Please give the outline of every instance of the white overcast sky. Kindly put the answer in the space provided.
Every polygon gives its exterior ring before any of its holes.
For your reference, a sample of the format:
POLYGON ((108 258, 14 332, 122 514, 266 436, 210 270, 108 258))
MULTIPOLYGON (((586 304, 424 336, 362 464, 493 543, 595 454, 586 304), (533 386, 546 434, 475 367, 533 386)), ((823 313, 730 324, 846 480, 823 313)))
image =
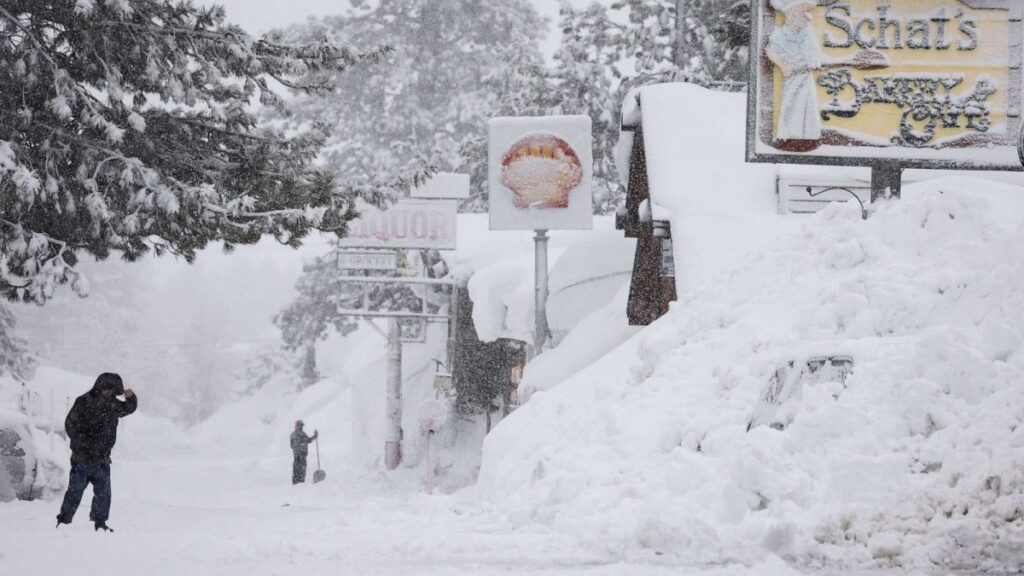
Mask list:
MULTIPOLYGON (((259 34, 275 28, 302 22, 310 16, 317 16, 341 13, 345 11, 349 5, 349 0, 200 0, 200 3, 209 5, 216 4, 224 6, 229 20, 238 24, 251 33, 259 34)), ((556 48, 558 38, 554 31, 558 13, 559 0, 532 0, 538 11, 544 16, 548 17, 552 26, 543 45, 544 51, 550 56, 556 48)), ((573 5, 584 6, 593 0, 570 0, 573 5)))

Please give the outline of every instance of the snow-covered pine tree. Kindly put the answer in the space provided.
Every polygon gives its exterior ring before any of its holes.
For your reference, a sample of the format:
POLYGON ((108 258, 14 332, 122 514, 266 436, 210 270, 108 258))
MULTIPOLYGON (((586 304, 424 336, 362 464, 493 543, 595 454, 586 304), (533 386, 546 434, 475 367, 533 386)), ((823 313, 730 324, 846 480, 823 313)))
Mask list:
POLYGON ((614 149, 619 137, 621 102, 631 88, 659 82, 684 80, 718 88, 731 89, 741 87, 746 78, 747 43, 749 38, 749 3, 744 0, 621 0, 607 6, 599 1, 579 10, 564 0, 560 10, 561 41, 550 78, 554 95, 547 95, 553 113, 578 113, 590 115, 594 124, 594 143, 595 213, 613 211, 622 194, 614 158, 614 149))
POLYGON ((330 327, 343 336, 357 329, 357 323, 354 318, 338 315, 344 299, 343 287, 336 281, 339 275, 336 254, 332 252, 304 266, 303 272, 296 284, 298 296, 274 317, 274 323, 281 332, 285 350, 292 352, 304 351, 302 375, 304 384, 309 384, 316 379, 315 343, 327 338, 330 327))
POLYGON ((12 375, 16 378, 23 380, 31 379, 37 364, 35 357, 29 350, 26 342, 15 334, 15 319, 8 307, 0 303, 0 376, 12 375))
POLYGON ((482 78, 486 98, 474 130, 465 134, 459 145, 460 157, 464 159, 464 168, 471 176, 470 198, 461 204, 461 212, 486 212, 488 208, 489 188, 488 139, 487 122, 491 117, 506 116, 538 116, 548 114, 557 99, 547 65, 534 44, 510 44, 498 48, 498 59, 507 64, 483 71, 482 78))
POLYGON ((629 22, 620 38, 623 57, 634 62, 635 72, 626 81, 626 88, 664 81, 688 81, 708 86, 715 85, 727 87, 743 85, 747 79, 748 47, 744 33, 749 34, 749 2, 745 0, 618 0, 611 5, 613 10, 625 10, 629 22))
MULTIPOLYGON (((359 325, 356 317, 340 315, 341 310, 407 311, 435 313, 448 304, 447 289, 440 287, 413 287, 408 285, 349 282, 340 280, 346 276, 386 277, 395 275, 395 271, 366 271, 342 269, 338 265, 338 247, 305 266, 295 286, 300 295, 275 316, 274 321, 281 332, 285 350, 292 352, 302 351, 306 354, 303 369, 305 382, 315 376, 315 343, 328 337, 331 329, 344 336, 356 330, 359 325)), ((397 274, 402 277, 419 276, 422 269, 429 278, 444 278, 450 271, 437 250, 399 250, 398 255, 399 265, 397 274)))
MULTIPOLYGON (((142 339, 147 327, 151 328, 158 311, 151 298, 156 280, 150 274, 152 270, 144 264, 96 263, 84 260, 75 267, 89 280, 90 290, 88 299, 83 300, 69 291, 59 291, 44 305, 12 305, 18 321, 18 333, 23 336, 44 364, 97 374, 110 370, 108 352, 118 350, 121 355, 117 369, 122 374, 137 374, 140 369, 152 365, 157 346, 142 339)), ((153 373, 167 375, 164 367, 153 368, 153 373)), ((147 379, 152 385, 159 382, 147 379)))
MULTIPOLYGON (((253 104, 285 108, 272 87, 282 85, 305 92, 328 92, 332 75, 360 63, 382 60, 388 48, 361 51, 318 37, 304 43, 287 42, 276 36, 254 38, 225 21, 223 8, 201 8, 186 0, 6 0, 0 4, 0 294, 9 299, 44 302, 58 284, 70 283, 80 294, 88 289, 74 265, 84 253, 102 260, 115 251, 131 261, 149 251, 177 253, 190 261, 211 241, 223 240, 227 249, 270 235, 292 246, 314 228, 343 233, 355 198, 362 195, 381 200, 372 186, 339 185, 332 174, 310 169, 327 135, 321 125, 294 136, 259 125, 253 104)), ((396 178, 398 188, 412 184, 407 178, 396 178)))
POLYGON ((248 355, 241 370, 236 375, 233 390, 235 396, 241 398, 251 395, 276 378, 284 378, 289 381, 306 380, 301 374, 303 358, 299 354, 286 350, 276 345, 263 344, 248 355))
POLYGON ((576 10, 567 2, 563 2, 560 12, 561 43, 554 56, 554 69, 552 73, 555 95, 552 112, 559 114, 580 114, 590 116, 593 124, 593 146, 594 212, 600 214, 611 213, 620 204, 624 191, 618 177, 614 151, 619 137, 619 110, 621 102, 617 87, 622 76, 617 66, 622 27, 610 20, 607 10, 597 2, 584 9, 576 10))
MULTIPOLYGON (((353 1, 349 14, 324 18, 287 29, 283 36, 302 43, 324 36, 356 45, 387 44, 395 49, 386 56, 387 66, 360 66, 334 79, 337 87, 333 93, 312 95, 298 99, 293 117, 297 123, 316 122, 334 126, 334 135, 328 141, 325 158, 332 172, 345 180, 370 178, 379 174, 392 174, 423 161, 446 171, 471 172, 475 197, 462 208, 479 210, 487 207, 482 193, 486 187, 486 148, 478 144, 486 135, 488 118, 509 107, 501 80, 544 66, 538 43, 547 26, 528 0, 381 0, 377 2, 353 1)), ((540 96, 520 91, 516 97, 540 96)))

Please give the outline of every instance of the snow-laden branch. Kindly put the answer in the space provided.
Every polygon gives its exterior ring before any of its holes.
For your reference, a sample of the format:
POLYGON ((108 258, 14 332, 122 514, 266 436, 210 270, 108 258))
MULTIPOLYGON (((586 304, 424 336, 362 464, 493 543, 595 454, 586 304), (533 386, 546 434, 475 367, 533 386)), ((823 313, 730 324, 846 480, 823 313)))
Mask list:
POLYGON ((135 0, 129 4, 105 2, 0 4, 0 27, 8 36, 0 40, 0 67, 5 73, 0 94, 0 292, 5 298, 45 302, 59 284, 85 285, 74 268, 81 253, 104 259, 114 252, 131 261, 149 252, 176 254, 190 260, 210 242, 221 241, 228 247, 254 243, 267 234, 293 247, 314 229, 344 233, 357 197, 378 203, 419 182, 428 170, 421 166, 411 176, 396 171, 374 183, 347 186, 313 167, 328 136, 320 124, 286 134, 262 125, 256 104, 283 106, 270 84, 311 91, 331 89, 330 79, 356 63, 378 61, 391 51, 388 47, 360 51, 346 45, 321 40, 295 43, 271 37, 256 39, 223 21, 223 10, 161 0, 135 0))

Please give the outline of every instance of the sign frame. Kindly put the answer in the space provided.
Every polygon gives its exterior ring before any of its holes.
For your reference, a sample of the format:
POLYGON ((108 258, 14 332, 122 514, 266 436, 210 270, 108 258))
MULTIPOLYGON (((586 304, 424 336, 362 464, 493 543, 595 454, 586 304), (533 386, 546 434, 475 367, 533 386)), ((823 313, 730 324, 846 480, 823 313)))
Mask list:
POLYGON ((346 249, 337 251, 337 264, 339 269, 344 270, 359 270, 390 271, 398 269, 398 263, 397 252, 392 250, 350 250, 346 249), (357 259, 355 261, 345 262, 345 257, 357 259), (363 259, 362 264, 357 260, 363 259))
MULTIPOLYGON (((768 0, 750 0, 751 22, 749 77, 748 86, 746 161, 755 163, 860 166, 873 167, 876 193, 879 187, 891 187, 898 197, 899 173, 902 169, 943 169, 1024 172, 1024 151, 1011 155, 1018 161, 1014 163, 990 163, 965 158, 959 159, 947 152, 944 158, 907 157, 896 154, 867 155, 855 151, 868 149, 868 146, 851 146, 852 155, 846 156, 780 151, 769 152, 759 151, 759 145, 765 146, 764 137, 770 139, 774 120, 772 107, 762 107, 762 102, 774 102, 774 68, 764 55, 767 37, 763 32, 774 27, 775 14, 768 0)), ((1022 94, 1022 67, 1024 40, 1024 9, 1020 0, 947 0, 950 2, 980 9, 1001 9, 1005 7, 1008 11, 1010 50, 1008 66, 1009 84, 1007 91, 1008 125, 1004 143, 999 144, 1014 152, 1021 148, 1021 132, 1024 127, 1024 98, 1022 94)), ((876 147, 872 150, 916 150, 909 147, 876 147)), ((834 5, 838 0, 816 0, 819 7, 834 5)), ((946 148, 945 150, 978 150, 978 148, 946 148)), ((919 150, 937 150, 925 147, 919 150)))

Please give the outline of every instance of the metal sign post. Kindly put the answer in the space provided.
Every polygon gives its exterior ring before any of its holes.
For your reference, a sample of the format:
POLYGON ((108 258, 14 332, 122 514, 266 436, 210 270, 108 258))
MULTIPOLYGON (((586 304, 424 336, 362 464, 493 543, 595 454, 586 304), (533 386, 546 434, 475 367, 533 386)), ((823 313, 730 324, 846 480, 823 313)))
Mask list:
POLYGON ((387 318, 389 323, 387 335, 386 402, 385 454, 385 465, 388 470, 395 470, 402 463, 403 419, 402 329, 400 321, 412 319, 428 321, 433 320, 447 321, 449 325, 449 346, 451 345, 454 326, 452 319, 453 309, 445 313, 414 312, 402 310, 370 310, 365 308, 368 302, 367 294, 371 285, 395 285, 447 287, 454 292, 457 285, 455 281, 450 279, 341 276, 335 279, 339 284, 358 283, 364 286, 363 309, 353 309, 343 308, 337 311, 339 315, 360 318, 387 318))
MULTIPOLYGON (((457 202, 453 200, 404 200, 383 209, 365 204, 358 205, 359 217, 348 224, 348 233, 336 243, 339 248, 338 265, 342 270, 393 271, 391 276, 341 276, 334 279, 340 284, 359 284, 363 287, 362 304, 351 303, 352 308, 346 308, 352 299, 343 297, 342 309, 337 311, 338 315, 359 318, 387 318, 389 324, 387 338, 385 465, 388 470, 395 470, 402 461, 403 430, 402 425, 402 344, 402 321, 423 324, 422 336, 426 338, 426 321, 437 320, 451 322, 450 314, 429 313, 426 290, 432 286, 455 286, 453 281, 434 278, 417 278, 395 277, 398 262, 395 250, 405 249, 424 250, 455 250, 457 243, 457 202), (372 285, 393 287, 406 286, 422 303, 418 312, 406 310, 370 309, 370 289, 372 285)), ((468 195, 468 175, 450 175, 446 178, 435 178, 430 185, 418 189, 419 195, 429 198, 461 198, 468 195)))
POLYGON ((546 314, 546 303, 548 296, 548 241, 547 230, 536 230, 535 241, 535 353, 539 355, 542 351, 548 335, 548 324, 546 314))
POLYGON ((385 436, 385 465, 388 470, 395 470, 401 462, 402 418, 402 352, 401 331, 398 317, 389 319, 387 363, 387 379, 386 410, 387 420, 385 436))

